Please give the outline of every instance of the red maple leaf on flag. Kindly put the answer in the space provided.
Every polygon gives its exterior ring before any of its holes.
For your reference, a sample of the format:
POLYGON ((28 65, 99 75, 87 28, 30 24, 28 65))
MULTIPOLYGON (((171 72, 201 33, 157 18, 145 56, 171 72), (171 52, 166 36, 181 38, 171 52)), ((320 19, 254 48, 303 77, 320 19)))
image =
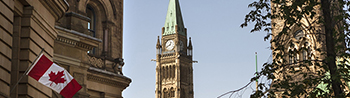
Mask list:
POLYGON ((49 75, 50 79, 48 80, 53 82, 50 84, 51 87, 52 83, 58 84, 59 83, 64 83, 66 80, 63 78, 61 77, 65 75, 64 74, 63 72, 65 71, 58 71, 56 75, 52 70, 49 75))

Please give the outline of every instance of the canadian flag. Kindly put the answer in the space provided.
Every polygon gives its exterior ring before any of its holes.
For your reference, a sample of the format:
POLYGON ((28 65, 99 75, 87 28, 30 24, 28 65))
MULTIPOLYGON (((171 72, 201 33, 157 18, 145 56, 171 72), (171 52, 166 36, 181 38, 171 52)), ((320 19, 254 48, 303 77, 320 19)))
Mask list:
POLYGON ((33 78, 44 85, 50 88, 59 93, 66 98, 71 98, 77 92, 82 88, 74 78, 63 68, 54 63, 45 56, 42 53, 29 70, 27 74, 29 76, 33 78))

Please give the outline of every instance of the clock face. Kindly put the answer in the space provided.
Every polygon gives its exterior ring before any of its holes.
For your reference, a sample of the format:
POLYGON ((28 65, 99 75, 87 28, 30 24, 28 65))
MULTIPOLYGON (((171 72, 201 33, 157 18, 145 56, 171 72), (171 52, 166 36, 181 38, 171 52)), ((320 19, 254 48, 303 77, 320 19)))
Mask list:
POLYGON ((184 45, 182 41, 180 39, 180 50, 181 52, 184 48, 184 45))
POLYGON ((172 40, 168 40, 165 45, 166 49, 168 50, 172 50, 174 48, 175 44, 176 43, 172 40))

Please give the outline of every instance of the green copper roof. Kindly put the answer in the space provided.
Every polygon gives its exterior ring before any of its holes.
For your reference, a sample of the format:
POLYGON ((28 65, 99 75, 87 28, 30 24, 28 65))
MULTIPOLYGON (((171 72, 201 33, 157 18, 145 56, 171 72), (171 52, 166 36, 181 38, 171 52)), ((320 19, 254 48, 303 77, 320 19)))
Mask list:
POLYGON ((167 14, 165 23, 164 28, 165 29, 163 35, 169 35, 177 33, 175 31, 176 26, 175 28, 176 24, 178 28, 177 31, 178 33, 182 35, 185 35, 185 29, 183 21, 180 7, 179 2, 179 0, 169 0, 169 4, 167 14))

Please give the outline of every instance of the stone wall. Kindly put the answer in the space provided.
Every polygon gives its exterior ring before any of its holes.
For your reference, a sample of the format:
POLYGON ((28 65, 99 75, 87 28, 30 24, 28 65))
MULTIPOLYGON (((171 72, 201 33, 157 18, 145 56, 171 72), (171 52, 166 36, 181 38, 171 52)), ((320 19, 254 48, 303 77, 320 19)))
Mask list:
POLYGON ((4 87, 0 91, 0 96, 7 98, 26 97, 30 97, 43 98, 52 96, 52 92, 49 88, 45 87, 34 80, 23 75, 23 78, 16 87, 14 87, 17 83, 19 79, 41 51, 44 47, 44 53, 51 58, 53 57, 53 52, 54 40, 57 36, 57 32, 54 28, 56 20, 60 18, 68 8, 68 6, 65 0, 57 0, 53 1, 49 0, 38 0, 34 1, 26 0, 1 0, 0 3, 0 71, 0 87, 4 87))
POLYGON ((10 75, 11 71, 11 67, 12 61, 11 63, 12 57, 13 40, 13 25, 10 25, 14 23, 14 15, 12 12, 13 8, 13 1, 11 0, 4 0, 6 1, 1 0, 0 3, 0 21, 0 48, 0 87, 2 87, 2 89, 0 89, 0 97, 5 97, 5 98, 10 96, 10 87, 11 79, 10 75))
POLYGON ((65 16, 60 19, 55 27, 58 31, 58 37, 55 41, 54 52, 54 61, 66 67, 74 77, 80 77, 76 79, 83 87, 76 95, 78 97, 103 97, 122 98, 122 91, 129 86, 131 79, 123 75, 122 70, 124 63, 122 59, 123 14, 123 0, 69 0, 70 9, 66 12, 65 16))
POLYGON ((35 80, 26 76, 19 80, 41 51, 51 60, 63 67, 67 69, 70 73, 83 87, 74 97, 112 97, 121 98, 123 90, 130 85, 131 79, 122 75, 122 68, 124 64, 122 59, 123 9, 123 0, 33 0, 0 0, 0 88, 0 98, 16 98, 20 97, 41 98, 62 98, 62 96, 41 84, 35 80), (96 21, 96 26, 95 30, 96 36, 92 36, 87 24, 93 20, 87 16, 86 11, 87 4, 95 9, 96 21), (95 49, 94 53, 87 52, 95 49), (98 91, 98 96, 95 95, 98 91))

